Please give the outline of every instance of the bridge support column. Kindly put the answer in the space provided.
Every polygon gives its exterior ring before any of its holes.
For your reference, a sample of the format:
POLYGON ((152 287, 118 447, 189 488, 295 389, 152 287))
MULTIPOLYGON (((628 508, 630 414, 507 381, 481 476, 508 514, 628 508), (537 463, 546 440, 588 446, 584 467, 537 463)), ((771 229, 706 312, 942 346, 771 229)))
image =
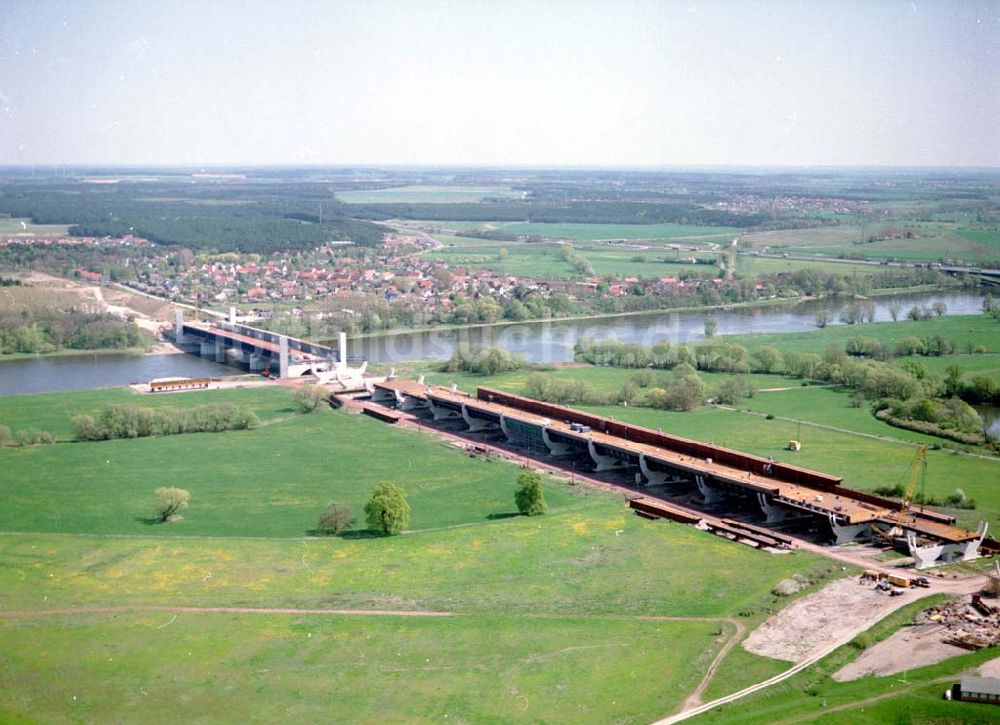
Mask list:
POLYGON ((607 471, 624 466, 624 462, 615 457, 601 454, 597 452, 596 446, 593 440, 588 440, 588 450, 592 459, 596 466, 595 471, 600 472, 607 471))
POLYGON ((219 340, 205 340, 200 342, 199 347, 200 357, 213 358, 216 362, 225 363, 225 345, 219 340))
POLYGON ((470 432, 479 432, 494 427, 491 423, 482 419, 475 418, 469 414, 467 406, 464 402, 462 405, 462 416, 468 427, 470 432))
POLYGON ((507 424, 506 417, 501 414, 500 419, 500 428, 506 438, 508 442, 512 442, 513 438, 509 428, 507 424))
POLYGON ((251 354, 248 355, 247 361, 251 372, 260 372, 269 367, 271 362, 268 356, 261 354, 251 354))
POLYGON ((184 315, 183 310, 177 308, 175 316, 175 343, 180 344, 185 342, 183 327, 184 321, 184 315))
POLYGON ((283 335, 279 337, 279 378, 284 379, 288 377, 289 349, 289 341, 287 336, 283 335))
POLYGON ((929 568, 937 565, 961 561, 971 561, 978 558, 978 549, 987 532, 988 526, 987 522, 981 521, 977 528, 978 537, 967 542, 940 543, 922 546, 917 545, 916 534, 912 531, 906 531, 906 539, 909 552, 913 558, 915 568, 919 570, 929 568))
POLYGON ((645 453, 639 452, 639 465, 642 475, 647 479, 648 485, 660 485, 665 483, 670 475, 664 471, 657 471, 650 468, 646 460, 645 453))
POLYGON ((790 509, 775 504, 771 498, 764 493, 758 492, 757 496, 758 502, 762 511, 766 517, 766 523, 771 524, 781 522, 796 515, 790 509))
POLYGON ((442 420, 453 419, 461 417, 461 413, 457 411, 435 404, 434 401, 428 398, 428 405, 435 421, 442 420))
POLYGON ((574 450, 571 444, 553 440, 549 432, 548 428, 543 426, 542 429, 542 437, 543 441, 549 450, 551 457, 560 457, 574 454, 574 450))
POLYGON ((872 527, 870 522, 855 524, 842 523, 838 522, 836 513, 828 516, 834 537, 834 545, 840 545, 853 541, 870 539, 872 535, 872 527))
POLYGON ((725 498, 722 491, 709 485, 702 474, 695 474, 695 480, 696 484, 704 500, 705 505, 712 505, 721 501, 725 498))

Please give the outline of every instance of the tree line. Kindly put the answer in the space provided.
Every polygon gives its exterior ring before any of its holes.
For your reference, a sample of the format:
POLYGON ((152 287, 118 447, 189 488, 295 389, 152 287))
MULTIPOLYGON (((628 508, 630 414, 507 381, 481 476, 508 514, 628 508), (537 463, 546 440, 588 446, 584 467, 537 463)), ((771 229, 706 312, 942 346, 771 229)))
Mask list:
POLYGON ((47 353, 62 349, 92 350, 101 349, 124 349, 138 346, 143 343, 142 333, 135 323, 108 313, 96 313, 79 310, 37 309, 22 308, 16 311, 0 309, 0 354, 27 353, 47 353))
POLYGON ((77 414, 71 420, 77 441, 92 441, 170 435, 200 432, 216 432, 247 429, 258 424, 258 419, 252 411, 229 403, 214 403, 185 408, 156 408, 142 407, 132 404, 117 404, 104 407, 95 417, 88 414, 77 414))

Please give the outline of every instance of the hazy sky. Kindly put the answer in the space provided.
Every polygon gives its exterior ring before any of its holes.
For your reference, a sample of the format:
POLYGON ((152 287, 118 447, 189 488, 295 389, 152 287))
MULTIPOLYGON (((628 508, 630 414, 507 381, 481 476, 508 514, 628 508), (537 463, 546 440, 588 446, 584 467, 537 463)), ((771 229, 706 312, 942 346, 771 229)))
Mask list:
POLYGON ((1000 0, 947 2, 907 1, 632 2, 551 0, 283 2, 154 0, 33 2, 0 0, 0 164, 61 163, 283 164, 780 165, 1000 165, 1000 0))

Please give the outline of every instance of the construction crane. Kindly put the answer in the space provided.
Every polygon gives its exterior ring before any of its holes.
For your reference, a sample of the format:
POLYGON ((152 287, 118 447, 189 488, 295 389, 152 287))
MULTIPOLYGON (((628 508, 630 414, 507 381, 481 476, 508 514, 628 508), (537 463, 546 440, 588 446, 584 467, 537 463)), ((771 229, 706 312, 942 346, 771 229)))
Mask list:
POLYGON ((902 524, 915 494, 918 481, 924 477, 926 470, 926 460, 927 446, 922 444, 918 448, 907 475, 906 483, 901 504, 894 517, 894 524, 887 533, 881 531, 876 527, 872 528, 877 536, 891 543, 893 537, 902 535, 902 524))
POLYGON ((907 511, 914 496, 918 479, 925 479, 926 467, 926 460, 927 446, 923 444, 918 446, 916 454, 912 463, 902 503, 897 518, 897 523, 901 522, 902 518, 907 511))

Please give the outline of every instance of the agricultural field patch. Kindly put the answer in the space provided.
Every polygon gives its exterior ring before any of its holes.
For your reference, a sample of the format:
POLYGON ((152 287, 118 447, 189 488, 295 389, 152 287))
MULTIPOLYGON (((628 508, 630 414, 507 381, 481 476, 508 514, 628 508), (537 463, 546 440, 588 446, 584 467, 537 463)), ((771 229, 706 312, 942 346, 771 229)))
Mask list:
POLYGON ((512 234, 540 236, 552 239, 563 239, 587 241, 598 240, 641 240, 690 239, 702 242, 709 240, 729 242, 742 231, 735 227, 702 226, 673 224, 586 224, 560 223, 515 223, 502 225, 502 231, 512 234))
POLYGON ((36 237, 62 237, 68 234, 69 225, 61 224, 34 224, 30 218, 0 218, 0 237, 10 236, 31 238, 36 237))
POLYGON ((336 198, 342 202, 356 204, 381 203, 455 203, 478 202, 489 198, 522 199, 524 192, 514 190, 509 187, 433 186, 411 185, 384 189, 340 191, 336 193, 336 198))

